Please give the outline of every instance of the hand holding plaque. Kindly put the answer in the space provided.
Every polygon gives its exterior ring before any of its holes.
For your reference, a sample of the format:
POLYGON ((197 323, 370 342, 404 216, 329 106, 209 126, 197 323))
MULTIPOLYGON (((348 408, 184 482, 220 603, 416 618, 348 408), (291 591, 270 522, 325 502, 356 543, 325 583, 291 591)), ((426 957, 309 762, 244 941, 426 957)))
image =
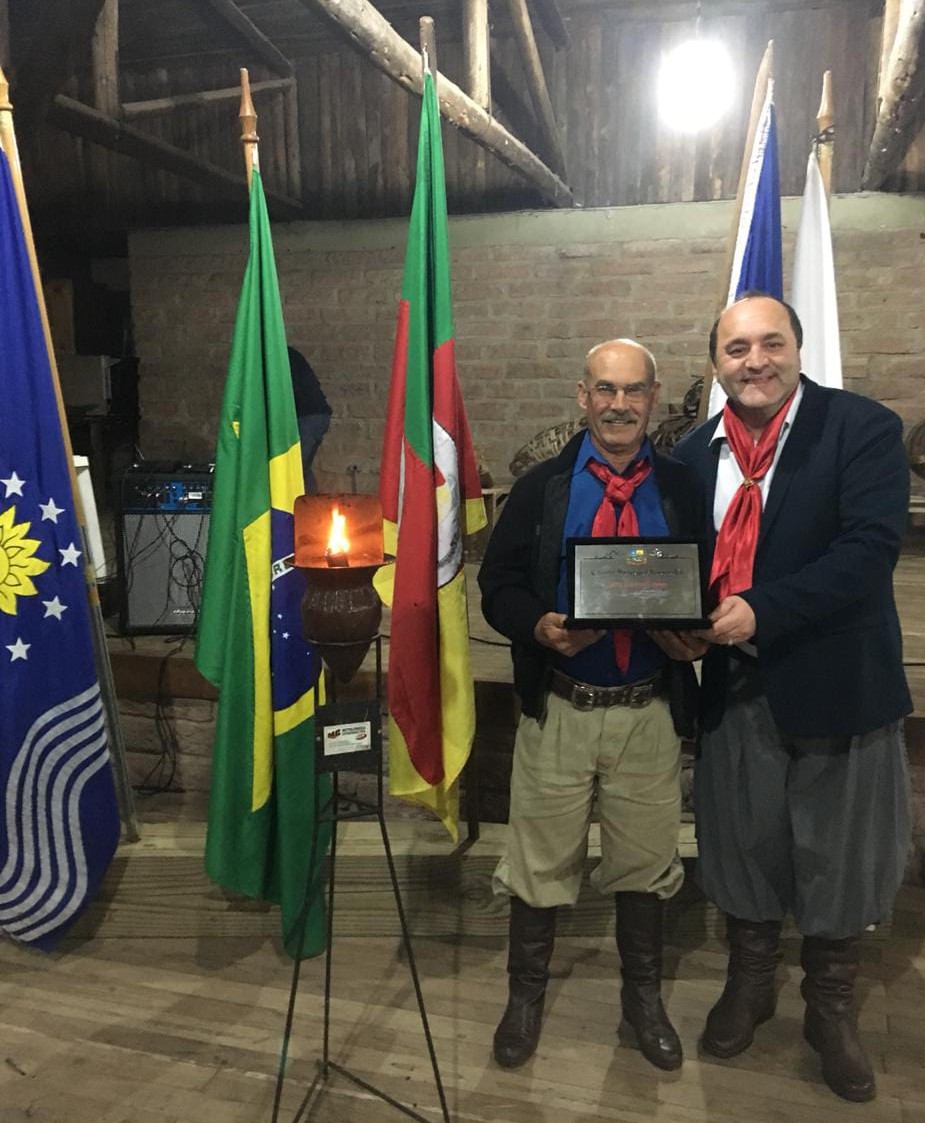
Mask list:
POLYGON ((571 538, 567 540, 569 612, 566 626, 570 628, 591 628, 700 629, 710 627, 704 609, 704 568, 703 545, 699 540, 646 537, 622 538, 571 538))

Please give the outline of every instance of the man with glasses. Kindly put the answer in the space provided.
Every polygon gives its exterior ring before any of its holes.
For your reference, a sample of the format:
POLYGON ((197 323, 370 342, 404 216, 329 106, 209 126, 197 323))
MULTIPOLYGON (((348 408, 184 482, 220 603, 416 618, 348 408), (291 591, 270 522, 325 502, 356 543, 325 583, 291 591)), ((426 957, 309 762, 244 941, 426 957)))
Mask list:
POLYGON ((485 619, 512 642, 515 689, 523 706, 515 746, 506 852, 494 873, 494 891, 510 896, 509 1002, 494 1037, 494 1056, 499 1065, 513 1069, 528 1060, 538 1044, 558 907, 577 902, 593 805, 597 799, 602 857, 590 879, 600 893, 614 893, 623 981, 621 1039, 637 1045, 652 1064, 669 1071, 682 1065, 682 1048, 661 1001, 662 906, 682 885, 683 869, 676 851, 680 819, 680 739, 691 734, 697 686, 689 663, 669 661, 659 645, 643 632, 566 629, 567 601, 565 543, 570 536, 695 536, 702 528, 703 504, 695 477, 679 463, 654 451, 645 433, 659 394, 655 360, 648 350, 633 340, 616 338, 590 350, 577 396, 588 423, 555 458, 537 465, 515 483, 492 534, 479 575, 485 619))

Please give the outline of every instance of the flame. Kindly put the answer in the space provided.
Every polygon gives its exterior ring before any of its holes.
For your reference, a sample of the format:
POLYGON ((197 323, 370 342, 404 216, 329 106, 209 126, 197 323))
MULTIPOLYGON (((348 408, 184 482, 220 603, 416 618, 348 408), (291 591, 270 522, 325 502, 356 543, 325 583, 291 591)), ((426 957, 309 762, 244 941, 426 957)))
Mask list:
POLYGON ((339 509, 335 507, 332 512, 332 522, 326 550, 327 556, 338 554, 347 554, 349 550, 349 542, 345 535, 345 517, 339 513, 339 509))

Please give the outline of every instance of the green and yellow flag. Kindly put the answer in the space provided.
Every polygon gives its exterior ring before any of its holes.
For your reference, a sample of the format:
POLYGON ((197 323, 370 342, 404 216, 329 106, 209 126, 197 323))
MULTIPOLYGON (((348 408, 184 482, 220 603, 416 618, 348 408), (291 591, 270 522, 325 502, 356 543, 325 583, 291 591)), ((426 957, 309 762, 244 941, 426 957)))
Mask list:
POLYGON ((217 444, 214 492, 195 665, 219 690, 205 865, 208 875, 224 888, 281 904, 284 945, 291 956, 318 954, 325 946, 320 873, 330 831, 321 832, 314 857, 312 901, 304 942, 299 946, 300 915, 309 879, 315 783, 325 783, 320 805, 327 799, 328 781, 314 773, 314 717, 317 693, 322 689, 320 656, 301 638, 300 603, 305 584, 303 573, 293 568, 293 501, 303 490, 302 464, 280 298, 267 210, 259 172, 254 170, 250 201, 250 252, 238 308, 217 444))

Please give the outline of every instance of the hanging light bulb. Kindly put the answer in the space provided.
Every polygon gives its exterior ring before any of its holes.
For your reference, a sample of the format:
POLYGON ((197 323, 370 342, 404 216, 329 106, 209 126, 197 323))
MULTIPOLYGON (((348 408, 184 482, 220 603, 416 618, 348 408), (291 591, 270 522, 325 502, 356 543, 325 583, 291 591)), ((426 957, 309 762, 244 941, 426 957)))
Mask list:
POLYGON ((731 59, 725 47, 715 40, 701 39, 699 32, 700 18, 699 5, 695 38, 681 44, 664 56, 658 78, 658 101, 660 117, 670 127, 689 134, 713 125, 731 105, 735 94, 735 75, 731 59))

